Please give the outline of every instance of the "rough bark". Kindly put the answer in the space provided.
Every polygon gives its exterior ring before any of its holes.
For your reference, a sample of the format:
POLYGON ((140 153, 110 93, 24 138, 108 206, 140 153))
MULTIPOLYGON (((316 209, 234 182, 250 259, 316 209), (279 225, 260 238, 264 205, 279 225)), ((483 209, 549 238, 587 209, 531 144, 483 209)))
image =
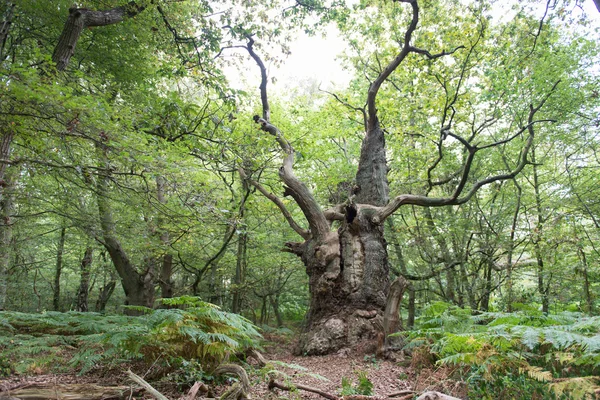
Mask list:
POLYGON ((374 225, 370 220, 370 208, 363 208, 349 213, 357 215, 350 221, 343 221, 337 232, 331 232, 323 238, 309 240, 302 246, 303 250, 300 256, 305 265, 309 280, 310 295, 311 301, 304 328, 296 352, 306 354, 324 354, 333 352, 346 346, 352 346, 375 339, 382 330, 383 324, 383 313, 386 303, 386 297, 389 285, 386 244, 382 226, 374 225))
POLYGON ((69 15, 63 29, 53 53, 52 59, 56 64, 57 69, 61 71, 66 68, 71 58, 74 54, 77 43, 84 29, 91 27, 105 26, 122 22, 124 19, 133 17, 145 9, 146 5, 131 1, 125 5, 102 11, 96 11, 74 6, 69 9, 69 15))
POLYGON ((61 384, 54 382, 45 384, 34 383, 26 386, 26 387, 14 389, 9 391, 11 397, 0 396, 0 399, 12 399, 16 400, 35 399, 59 399, 82 400, 92 400, 115 399, 124 400, 131 399, 133 395, 139 395, 140 389, 127 386, 118 386, 108 387, 91 384, 61 384))
POLYGON ((57 247, 57 253, 55 271, 53 291, 53 306, 55 311, 60 311, 60 280, 62 272, 63 264, 63 258, 65 241, 66 231, 66 227, 63 225, 60 230, 59 239, 57 247))
POLYGON ((80 266, 80 283, 79 288, 77 293, 77 297, 76 310, 81 312, 85 312, 89 311, 88 300, 89 289, 90 273, 90 268, 92 263, 93 247, 88 246, 85 251, 80 266))
POLYGON ((402 321, 400 315, 400 304, 403 298, 404 293, 409 284, 401 275, 391 284, 389 292, 383 319, 384 349, 386 352, 394 343, 396 341, 388 336, 402 330, 402 321))

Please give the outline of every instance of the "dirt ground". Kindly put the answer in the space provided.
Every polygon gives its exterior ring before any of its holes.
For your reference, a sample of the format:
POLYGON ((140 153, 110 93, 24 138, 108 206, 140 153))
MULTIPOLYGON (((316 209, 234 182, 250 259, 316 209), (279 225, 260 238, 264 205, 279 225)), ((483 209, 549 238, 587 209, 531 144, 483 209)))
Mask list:
MULTIPOLYGON (((358 373, 366 373, 373 386, 373 399, 385 399, 389 394, 405 390, 411 390, 418 394, 428 390, 435 390, 464 399, 465 386, 458 382, 447 378, 452 371, 438 369, 425 365, 416 366, 414 360, 398 354, 389 359, 378 359, 373 356, 347 350, 332 355, 322 356, 298 357, 291 354, 292 342, 274 340, 264 348, 264 357, 274 362, 277 382, 287 385, 306 385, 334 395, 340 395, 343 377, 354 385, 358 384, 358 373)), ((169 381, 156 382, 152 381, 152 372, 145 367, 133 365, 125 365, 112 370, 97 370, 84 376, 78 376, 70 374, 43 374, 31 376, 15 376, 0 380, 0 399, 18 389, 43 385, 51 385, 82 384, 108 386, 127 386, 131 383, 124 373, 128 368, 146 378, 162 393, 171 399, 178 399, 182 394, 177 392, 176 386, 169 381)), ((262 375, 258 369, 250 369, 251 395, 253 399, 324 399, 320 395, 304 391, 290 392, 277 389, 270 391, 268 387, 269 377, 262 375)), ((137 392, 128 397, 132 399, 151 399, 151 396, 137 392)), ((227 388, 227 384, 215 388, 214 392, 217 396, 227 388)))

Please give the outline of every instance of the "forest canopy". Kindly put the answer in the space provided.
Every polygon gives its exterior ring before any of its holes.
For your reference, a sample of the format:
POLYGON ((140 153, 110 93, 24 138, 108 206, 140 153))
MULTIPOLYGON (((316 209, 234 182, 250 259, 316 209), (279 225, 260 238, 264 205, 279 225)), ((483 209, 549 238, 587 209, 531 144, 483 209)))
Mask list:
MULTIPOLYGON (((90 0, 85 2, 23 0, 0 2, 0 309, 15 312, 71 311, 137 314, 164 306, 164 299, 194 296, 261 325, 290 326, 301 330, 295 352, 306 355, 328 354, 372 340, 398 331, 410 329, 437 304, 470 313, 567 312, 598 315, 600 283, 599 122, 600 65, 598 12, 586 2, 567 0, 532 1, 371 0, 355 2, 321 1, 90 0), (326 89, 319 76, 283 92, 271 88, 297 37, 335 30, 345 43, 338 56, 351 80, 326 89)), ((304 62, 320 64, 318 56, 304 62)))

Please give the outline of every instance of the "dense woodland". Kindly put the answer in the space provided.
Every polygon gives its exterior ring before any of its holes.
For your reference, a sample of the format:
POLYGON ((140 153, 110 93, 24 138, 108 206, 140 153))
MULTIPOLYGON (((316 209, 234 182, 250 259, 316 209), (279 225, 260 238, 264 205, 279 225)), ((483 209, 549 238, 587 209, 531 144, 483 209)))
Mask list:
MULTIPOLYGON (((192 383, 211 375, 232 352, 256 348, 261 332, 298 333, 289 345, 299 355, 321 355, 359 348, 381 357, 395 353, 440 367, 461 367, 447 377, 467 383, 470 398, 568 398, 582 398, 594 392, 600 370, 600 74, 599 12, 589 0, 513 1, 391 0, 331 1, 90 0, 74 4, 65 0, 0 1, 0 310, 0 373, 7 376, 47 371, 57 356, 40 337, 95 336, 66 344, 78 349, 69 365, 85 373, 115 358, 158 362, 204 373, 186 376, 192 383), (278 70, 300 35, 319 35, 335 26, 346 43, 338 58, 353 77, 347 85, 330 87, 316 75, 313 81, 274 86, 278 70), (514 387, 512 394, 494 397, 499 387, 514 387), (235 74, 245 79, 246 87, 230 83, 235 74)), ((344 396, 373 394, 346 383, 344 396)))

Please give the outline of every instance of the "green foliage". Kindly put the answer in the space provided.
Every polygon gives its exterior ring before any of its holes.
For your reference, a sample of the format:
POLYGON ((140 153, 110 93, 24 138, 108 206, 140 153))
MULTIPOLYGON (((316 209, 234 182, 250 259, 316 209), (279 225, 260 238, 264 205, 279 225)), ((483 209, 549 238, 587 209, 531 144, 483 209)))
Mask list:
POLYGON ((216 366, 230 353, 255 345, 260 335, 254 326, 247 320, 239 315, 222 311, 215 305, 201 301, 198 297, 183 296, 175 298, 161 300, 163 305, 171 307, 182 307, 182 309, 171 308, 167 309, 149 310, 148 314, 140 317, 141 326, 123 326, 120 331, 109 333, 107 340, 121 347, 127 352, 142 356, 148 361, 155 360, 158 356, 181 357, 188 360, 197 359, 201 364, 209 366, 216 366))
POLYGON ((17 373, 26 373, 38 368, 44 370, 51 367, 77 368, 82 375, 102 363, 112 365, 124 360, 142 359, 150 364, 161 358, 171 369, 182 367, 192 362, 202 366, 198 371, 210 370, 227 356, 250 346, 255 346, 260 335, 255 327, 247 320, 239 315, 221 311, 217 306, 202 301, 195 297, 186 296, 162 300, 163 305, 177 308, 146 310, 147 314, 139 317, 109 316, 93 313, 63 313, 51 312, 39 314, 30 314, 11 312, 0 313, 3 322, 0 326, 0 356, 3 371, 14 368, 17 373))
POLYGON ((572 392, 573 388, 582 388, 573 383, 572 379, 585 379, 588 394, 594 386, 592 377, 600 372, 600 317, 586 317, 581 314, 566 312, 546 316, 539 312, 487 313, 470 316, 470 311, 439 303, 431 305, 419 320, 419 328, 408 334, 409 347, 427 348, 430 353, 434 355, 438 365, 446 365, 468 367, 467 379, 472 390, 476 391, 513 385, 520 386, 520 390, 537 391, 543 387, 547 391, 551 389, 558 395, 572 392), (551 383, 542 386, 534 382, 551 383))
POLYGON ((135 318, 124 316, 106 316, 96 313, 86 313, 70 312, 66 313, 48 312, 37 314, 31 314, 16 312, 0 312, 0 359, 14 372, 19 374, 61 370, 74 367, 79 369, 82 374, 95 367, 102 360, 118 361, 116 349, 101 345, 102 335, 120 326, 126 326, 134 323, 135 318))
POLYGON ((356 374, 357 374, 358 382, 357 384, 353 384, 347 377, 342 377, 341 388, 340 393, 342 396, 353 395, 364 395, 369 396, 373 394, 373 383, 369 380, 368 375, 366 371, 357 371, 356 374))

